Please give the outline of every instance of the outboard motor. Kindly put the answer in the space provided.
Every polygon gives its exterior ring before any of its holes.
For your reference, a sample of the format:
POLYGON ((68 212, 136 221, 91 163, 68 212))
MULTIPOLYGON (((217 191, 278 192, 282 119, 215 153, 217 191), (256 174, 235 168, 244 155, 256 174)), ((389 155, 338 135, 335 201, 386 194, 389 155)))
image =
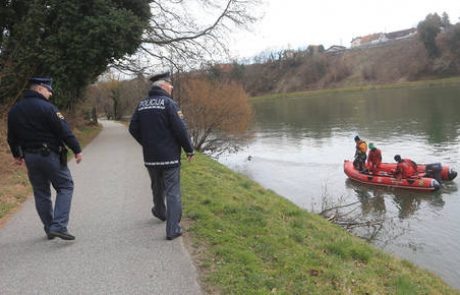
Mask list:
POLYGON ((457 172, 451 168, 450 170, 449 168, 448 174, 448 178, 449 180, 453 180, 457 175, 457 172))
POLYGON ((441 175, 442 167, 441 163, 434 163, 432 164, 427 164, 426 167, 426 172, 425 176, 428 177, 436 179, 439 182, 437 183, 441 183, 441 179, 442 179, 441 175))

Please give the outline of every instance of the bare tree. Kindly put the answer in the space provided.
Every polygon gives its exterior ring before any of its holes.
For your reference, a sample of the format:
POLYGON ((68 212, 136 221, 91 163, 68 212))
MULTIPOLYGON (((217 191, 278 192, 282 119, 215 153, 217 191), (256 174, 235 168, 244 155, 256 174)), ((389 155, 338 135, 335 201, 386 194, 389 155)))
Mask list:
POLYGON ((226 41, 230 31, 236 28, 246 28, 261 16, 256 12, 261 11, 258 7, 264 0, 195 0, 191 1, 175 0, 165 0, 159 1, 153 0, 151 4, 151 13, 150 26, 144 35, 143 42, 136 54, 115 63, 114 67, 122 71, 148 73, 154 71, 158 71, 158 67, 193 68, 199 65, 205 60, 211 60, 227 53, 226 41))
POLYGON ((104 80, 96 84, 92 85, 87 89, 86 94, 87 104, 93 108, 94 106, 99 114, 103 113, 109 119, 113 119, 117 120, 121 119, 125 116, 131 114, 140 99, 145 96, 150 85, 150 84, 144 76, 138 75, 135 79, 129 80, 120 80, 120 78, 109 72, 104 78, 104 80))
POLYGON ((182 108, 188 123, 194 147, 197 151, 211 151, 217 153, 223 151, 235 150, 238 146, 238 141, 244 134, 249 124, 251 117, 251 109, 247 99, 247 96, 241 85, 235 82, 218 80, 213 81, 203 77, 198 77, 194 78, 188 78, 182 82, 182 108))

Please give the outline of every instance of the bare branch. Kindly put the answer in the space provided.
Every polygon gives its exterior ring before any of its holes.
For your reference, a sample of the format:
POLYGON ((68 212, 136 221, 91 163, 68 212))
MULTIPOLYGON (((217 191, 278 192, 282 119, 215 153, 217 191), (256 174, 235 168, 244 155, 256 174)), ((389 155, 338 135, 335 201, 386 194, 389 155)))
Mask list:
POLYGON ((113 67, 123 70, 133 69, 136 73, 142 70, 149 70, 158 71, 158 67, 167 68, 199 68, 206 60, 215 61, 228 55, 227 44, 229 33, 232 29, 243 28, 248 29, 247 25, 252 23, 259 18, 253 14, 261 9, 254 9, 264 0, 217 0, 213 1, 203 0, 184 1, 180 0, 151 1, 151 9, 152 15, 149 28, 145 32, 143 38, 143 44, 135 55, 124 60, 115 62, 113 67))
MULTIPOLYGON (((218 26, 221 22, 224 17, 227 17, 231 19, 236 23, 237 23, 236 19, 232 18, 231 15, 228 14, 230 5, 235 1, 231 0, 228 0, 228 2, 225 8, 215 21, 215 22, 206 28, 198 32, 194 33, 190 35, 163 40, 144 39, 143 42, 147 43, 151 43, 159 45, 163 45, 168 44, 190 40, 196 39, 208 34, 218 26)), ((192 32, 188 32, 186 33, 190 33, 192 32)), ((180 32, 175 32, 178 33, 180 32)))

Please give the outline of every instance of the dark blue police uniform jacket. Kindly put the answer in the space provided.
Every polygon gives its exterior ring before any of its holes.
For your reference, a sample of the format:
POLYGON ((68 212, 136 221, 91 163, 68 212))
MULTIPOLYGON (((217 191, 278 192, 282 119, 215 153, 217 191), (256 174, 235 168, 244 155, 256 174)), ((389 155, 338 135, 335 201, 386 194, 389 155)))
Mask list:
POLYGON ((180 164, 181 147, 188 153, 193 153, 193 149, 187 129, 181 113, 177 105, 166 92, 159 87, 154 86, 149 92, 149 96, 141 101, 138 105, 132 117, 129 128, 129 133, 143 146, 144 166, 155 167, 162 167, 166 168, 173 167, 178 167, 180 164))
POLYGON ((76 138, 62 115, 54 105, 39 93, 35 91, 29 90, 24 93, 23 98, 14 105, 8 114, 8 143, 13 154, 16 158, 20 156, 19 146, 25 151, 29 149, 39 149, 45 144, 52 150, 57 151, 64 142, 76 155, 82 151, 76 138))

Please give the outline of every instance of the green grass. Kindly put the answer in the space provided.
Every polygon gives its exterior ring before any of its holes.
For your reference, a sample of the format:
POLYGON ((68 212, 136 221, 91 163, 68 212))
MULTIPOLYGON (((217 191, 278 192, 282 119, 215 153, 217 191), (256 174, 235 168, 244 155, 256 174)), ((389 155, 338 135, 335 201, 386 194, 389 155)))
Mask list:
POLYGON ((315 90, 294 92, 288 93, 280 93, 270 94, 253 97, 250 99, 253 100, 277 99, 282 98, 303 97, 314 96, 324 94, 334 93, 355 92, 371 90, 376 89, 384 89, 407 88, 420 88, 437 86, 460 85, 460 77, 452 77, 448 78, 429 80, 410 81, 388 84, 378 84, 370 85, 354 86, 338 88, 334 88, 315 90))
POLYGON ((79 141, 82 147, 82 148, 92 141, 100 132, 102 130, 102 126, 100 125, 96 125, 98 126, 91 125, 93 126, 83 126, 75 130, 75 134, 79 141))
POLYGON ((9 203, 0 202, 0 218, 2 217, 11 210, 14 206, 13 204, 9 203))
POLYGON ((290 202, 243 176, 233 172, 217 162, 205 156, 198 154, 191 163, 185 162, 182 167, 182 183, 184 210, 188 235, 191 239, 192 253, 201 271, 201 279, 207 291, 218 290, 223 294, 460 294, 449 287, 433 274, 418 268, 406 261, 399 260, 364 242, 318 216, 301 209, 290 202))

